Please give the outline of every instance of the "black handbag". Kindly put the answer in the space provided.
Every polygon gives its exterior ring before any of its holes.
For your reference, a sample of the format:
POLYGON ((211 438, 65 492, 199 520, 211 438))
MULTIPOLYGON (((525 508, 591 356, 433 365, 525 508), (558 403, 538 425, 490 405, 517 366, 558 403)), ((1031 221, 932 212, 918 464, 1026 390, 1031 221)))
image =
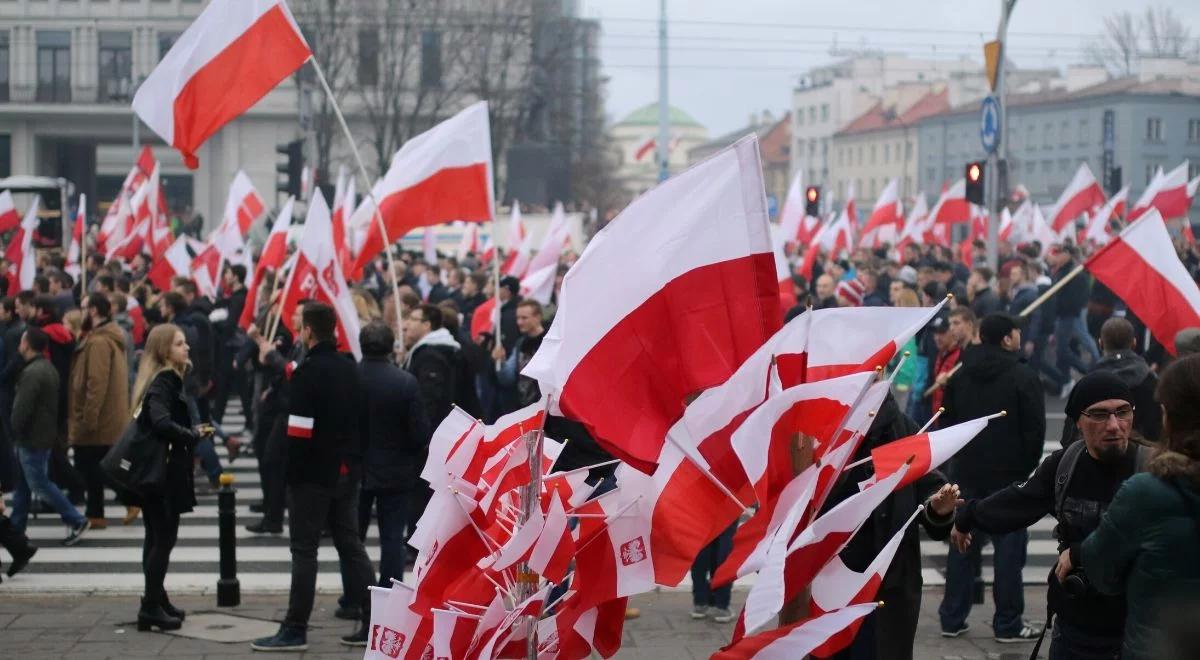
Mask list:
POLYGON ((100 462, 101 469, 113 485, 135 495, 143 496, 149 493, 161 492, 165 488, 166 480, 167 444, 157 440, 152 433, 142 429, 136 414, 122 436, 100 462))

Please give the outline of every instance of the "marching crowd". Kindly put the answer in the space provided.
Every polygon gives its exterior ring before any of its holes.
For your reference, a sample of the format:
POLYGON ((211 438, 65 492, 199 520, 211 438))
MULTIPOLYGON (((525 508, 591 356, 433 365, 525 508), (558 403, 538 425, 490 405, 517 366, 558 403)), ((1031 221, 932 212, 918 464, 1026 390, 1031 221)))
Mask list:
MULTIPOLYGON (((146 280, 146 258, 127 265, 89 256, 79 280, 66 273, 61 258, 44 255, 33 290, 5 292, 0 304, 0 487, 13 493, 12 511, 0 520, 0 540, 12 556, 7 575, 21 571, 37 551, 22 534, 32 509, 59 514, 68 529, 65 546, 107 526, 104 457, 131 429, 161 441, 166 456, 162 487, 139 495, 118 490, 124 525, 143 517, 145 588, 138 627, 177 628, 186 614, 172 606, 163 585, 181 516, 196 506, 195 493, 215 490, 224 468, 213 443, 224 443, 230 464, 249 448, 257 456, 264 498, 251 508, 262 516, 246 528, 256 534, 289 534, 294 573, 288 613, 278 634, 254 643, 259 650, 303 649, 313 602, 320 538, 328 533, 339 553, 345 587, 337 617, 363 622, 346 644, 365 644, 370 616, 366 585, 401 579, 413 555, 405 543, 431 493, 419 477, 432 429, 455 406, 486 422, 541 399, 537 382, 520 375, 553 321, 558 288, 575 255, 565 253, 549 306, 521 296, 517 278, 496 279, 474 255, 427 264, 420 256, 398 251, 394 271, 382 256, 369 265, 352 294, 362 327, 360 363, 336 350, 337 316, 328 304, 306 301, 281 324, 278 286, 266 277, 248 330, 237 325, 247 299, 245 268, 226 266, 219 298, 210 301, 185 277, 160 292, 146 280), (248 439, 222 428, 230 396, 241 400, 248 439), (362 545, 373 517, 379 526, 382 560, 373 567, 362 545)), ((1034 642, 1049 630, 1051 658, 1158 658, 1164 631, 1186 635, 1188 591, 1200 577, 1200 407, 1200 336, 1200 328, 1176 336, 1172 356, 1104 285, 1075 276, 1043 304, 1031 305, 1085 258, 1074 244, 1001 246, 998 272, 983 265, 984 244, 975 243, 967 265, 948 247, 908 245, 897 260, 886 251, 858 250, 847 260, 817 258, 810 279, 796 274, 789 320, 809 308, 857 306, 929 307, 951 295, 951 302, 897 356, 892 395, 879 411, 858 455, 931 424, 932 429, 1006 410, 948 464, 887 498, 841 556, 851 570, 864 569, 919 502, 933 505, 922 524, 933 538, 950 540, 939 623, 946 638, 966 634, 985 543, 995 547, 993 634, 1000 643, 1034 642), (1048 582, 1049 621, 1039 626, 1026 620, 1022 585, 1029 526, 1049 513, 1055 517, 1059 560, 1048 582), (1046 396, 1066 399, 1062 446, 1043 460, 1046 396)), ((921 561, 917 531, 912 527, 883 583, 879 597, 890 605, 871 615, 845 657, 911 657, 921 596, 921 561)), ((732 527, 702 553, 693 572, 695 618, 731 621, 729 588, 709 589, 708 577, 729 553, 732 527)), ((546 435, 571 439, 555 469, 593 466, 609 458, 579 423, 551 416, 546 435)), ((865 465, 847 471, 846 485, 871 477, 865 465)), ((840 486, 825 506, 832 507, 854 491, 840 486)), ((1193 269, 1200 261, 1190 249, 1180 256, 1193 269)))

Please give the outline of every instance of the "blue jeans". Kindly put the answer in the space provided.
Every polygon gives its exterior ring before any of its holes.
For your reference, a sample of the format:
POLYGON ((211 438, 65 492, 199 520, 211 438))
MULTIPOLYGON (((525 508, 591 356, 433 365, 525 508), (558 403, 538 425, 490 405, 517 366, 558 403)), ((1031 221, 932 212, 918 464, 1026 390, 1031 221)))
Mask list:
POLYGON ((715 589, 710 588, 710 580, 720 566, 729 557, 732 547, 732 542, 737 526, 736 520, 706 547, 701 550, 691 568, 693 603, 697 608, 710 606, 722 609, 729 609, 731 597, 732 583, 715 589))
POLYGON ((1084 364, 1077 353, 1071 348, 1071 339, 1077 339, 1091 357, 1093 364, 1101 358, 1095 341, 1088 332, 1083 316, 1081 314, 1074 317, 1060 317, 1056 319, 1054 333, 1056 345, 1056 366, 1064 375, 1069 376, 1069 369, 1073 368, 1081 374, 1086 374, 1089 370, 1088 365, 1084 364))
POLYGON ((58 487, 49 479, 48 470, 50 449, 39 450, 17 447, 17 455, 20 466, 19 477, 13 499, 13 509, 11 520, 17 531, 25 531, 31 498, 31 493, 35 493, 58 512, 64 523, 75 528, 87 520, 71 503, 58 487))
POLYGON ((963 555, 951 546, 947 559, 945 592, 938 612, 942 630, 949 632, 960 630, 970 614, 975 575, 982 563, 982 548, 990 540, 994 547, 994 566, 993 599, 995 607, 993 626, 996 637, 1017 634, 1023 626, 1022 616, 1024 607, 1022 570, 1026 562, 1027 530, 991 535, 975 530, 973 542, 967 552, 963 555))

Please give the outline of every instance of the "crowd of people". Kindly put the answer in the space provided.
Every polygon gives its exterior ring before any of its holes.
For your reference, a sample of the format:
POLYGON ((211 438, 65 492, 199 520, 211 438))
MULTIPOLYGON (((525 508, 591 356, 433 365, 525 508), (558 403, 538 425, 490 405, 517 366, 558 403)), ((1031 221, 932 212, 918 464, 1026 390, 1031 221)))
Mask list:
MULTIPOLYGON (((249 327, 238 325, 247 299, 247 272, 239 265, 226 266, 215 301, 184 277, 162 292, 147 282, 145 258, 127 265, 89 256, 80 279, 68 275, 60 258, 44 255, 33 290, 7 292, 0 303, 0 487, 13 493, 12 512, 0 520, 0 540, 12 555, 8 575, 21 571, 37 551, 23 534, 30 511, 53 512, 67 525, 66 546, 109 526, 103 458, 132 424, 166 444, 167 489, 143 497, 117 491, 125 525, 145 519, 144 589, 139 628, 177 629, 186 615, 170 603, 164 584, 181 517, 218 486, 221 473, 248 449, 257 457, 263 495, 248 531, 269 536, 289 531, 293 579, 287 615, 278 633, 253 644, 262 651, 306 648, 321 535, 330 535, 341 559, 344 589, 336 616, 362 623, 344 643, 365 644, 370 616, 366 585, 402 579, 414 556, 406 542, 431 493, 419 477, 432 430, 455 405, 487 423, 542 398, 537 382, 521 375, 554 319, 555 307, 522 297, 517 277, 493 278, 491 267, 472 256, 432 262, 400 250, 392 270, 381 255, 352 285, 361 328, 359 363, 336 348, 337 316, 327 304, 302 300, 291 319, 281 319, 280 289, 269 275, 260 286, 249 327), (223 428, 231 396, 242 402, 246 439, 223 428), (382 559, 373 566, 363 548, 368 526, 378 520, 382 559)), ((1085 275, 1073 278, 1043 304, 1032 303, 1085 258, 1075 245, 1001 247, 998 271, 983 265, 984 246, 977 242, 966 265, 947 247, 908 245, 896 259, 886 250, 858 250, 847 259, 816 258, 811 279, 796 274, 789 320, 810 308, 854 306, 930 307, 951 296, 942 311, 897 356, 892 394, 878 412, 858 456, 929 424, 937 428, 1006 410, 945 467, 891 495, 842 555, 849 569, 863 570, 918 503, 929 504, 920 522, 932 538, 950 540, 939 625, 947 638, 966 634, 986 542, 995 546, 993 636, 1002 643, 1034 642, 1050 629, 1051 658, 1154 658, 1165 629, 1186 634, 1188 621, 1153 614, 1188 595, 1200 542, 1200 423, 1194 403, 1200 392, 1200 328, 1180 333, 1171 355, 1111 292, 1085 275), (1061 555, 1049 582, 1047 626, 1027 621, 1022 585, 1029 525, 1052 514, 1061 555), (1067 401, 1060 448, 1043 460, 1047 396, 1067 401)), ((910 529, 880 589, 890 606, 868 617, 847 657, 911 657, 921 597, 921 559, 916 527, 910 529)), ((729 587, 710 589, 709 578, 729 553, 735 524, 702 552, 693 571, 694 618, 731 622, 729 587)), ((569 440, 556 470, 597 465, 609 458, 577 422, 551 416, 546 434, 569 440)), ((871 468, 859 462, 829 499, 827 509, 850 496, 871 468)), ((554 288, 556 293, 575 255, 566 253, 554 288)))

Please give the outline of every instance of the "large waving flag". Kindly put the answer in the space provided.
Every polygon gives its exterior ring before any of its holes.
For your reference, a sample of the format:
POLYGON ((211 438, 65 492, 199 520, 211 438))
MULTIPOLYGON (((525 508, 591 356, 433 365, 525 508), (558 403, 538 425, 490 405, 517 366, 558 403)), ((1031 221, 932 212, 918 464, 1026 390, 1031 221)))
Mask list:
POLYGON ((902 204, 899 198, 898 187, 898 179, 892 178, 880 194, 873 210, 861 232, 860 246, 867 247, 879 247, 882 241, 890 235, 894 237, 900 232, 895 231, 904 221, 902 204), (891 231, 885 231, 890 227, 891 231))
POLYGON ((1165 220, 1186 216, 1191 205, 1192 198, 1195 193, 1195 186, 1190 184, 1187 178, 1189 161, 1185 161, 1171 171, 1164 174, 1160 169, 1129 214, 1129 221, 1138 219, 1152 209, 1156 209, 1165 220))
POLYGON ((37 270, 36 257, 32 239, 39 223, 40 197, 35 196, 21 222, 7 249, 5 256, 9 263, 11 272, 15 274, 20 290, 32 290, 37 270))
POLYGON ((244 330, 252 323, 257 310, 257 299, 264 275, 270 270, 278 274, 287 256, 287 241, 288 233, 291 223, 295 198, 289 197, 276 218, 262 251, 251 280, 248 284, 246 298, 241 316, 238 321, 240 327, 244 330))
POLYGON ((197 151, 208 138, 251 107, 310 58, 312 54, 284 0, 212 0, 191 26, 186 30, 138 89, 132 104, 134 111, 153 130, 182 154, 186 165, 193 170, 198 167, 197 151))
POLYGON ((655 465, 669 427, 682 415, 686 396, 722 382, 779 327, 781 316, 763 189, 757 139, 751 135, 635 200, 597 235, 568 274, 562 286, 558 316, 524 374, 540 381, 543 392, 553 392, 564 415, 587 425, 593 437, 616 456, 648 473, 655 465))
POLYGON ((1146 325, 1154 336, 1172 355, 1176 354, 1175 337, 1180 330, 1191 327, 1200 327, 1200 290, 1178 257, 1158 209, 1151 209, 1085 262, 1086 268, 1101 282, 1113 290, 1146 325))
POLYGON ((0 193, 0 232, 5 232, 10 231, 18 227, 20 223, 21 217, 17 211, 15 205, 14 200, 10 191, 5 190, 0 193))
POLYGON ((493 219, 492 165, 490 132, 487 103, 481 100, 456 115, 406 142, 393 158, 386 175, 375 187, 373 196, 357 208, 350 222, 351 226, 368 226, 366 239, 355 260, 355 272, 360 269, 385 247, 378 222, 373 220, 377 202, 390 240, 397 240, 413 229, 455 221, 482 222, 493 219))
POLYGON ((965 178, 960 178, 948 187, 941 195, 929 214, 933 223, 942 224, 950 224, 966 222, 970 220, 970 205, 966 199, 965 178))
POLYGON ((804 657, 876 609, 878 603, 868 603, 848 607, 790 625, 767 631, 755 636, 742 639, 714 654, 711 660, 790 660, 804 657))
MULTIPOLYGON (((353 353, 356 358, 361 358, 359 343, 359 319, 334 250, 330 212, 321 192, 316 190, 310 203, 303 233, 298 243, 298 256, 289 276, 284 292, 281 308, 281 318, 289 323, 299 300, 307 298, 327 303, 333 307, 338 318, 337 331, 339 349, 353 353)), ((291 330, 298 335, 298 327, 291 330)))

